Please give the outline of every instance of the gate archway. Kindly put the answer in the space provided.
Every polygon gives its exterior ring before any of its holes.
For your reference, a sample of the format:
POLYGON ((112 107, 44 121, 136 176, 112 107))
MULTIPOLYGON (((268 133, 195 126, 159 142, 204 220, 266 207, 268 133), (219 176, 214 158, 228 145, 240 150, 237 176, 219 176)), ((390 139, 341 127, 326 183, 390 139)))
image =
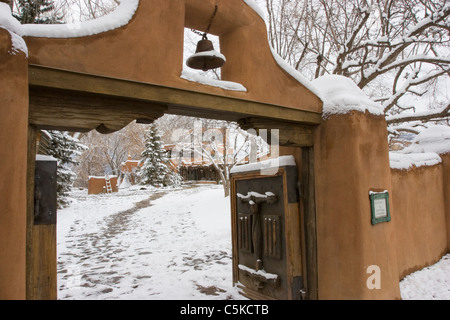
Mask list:
POLYGON ((95 34, 86 34, 82 24, 79 30, 67 29, 65 34, 62 26, 26 26, 24 39, 28 48, 27 75, 28 93, 17 91, 17 95, 29 94, 28 133, 26 261, 26 297, 30 299, 56 298, 56 283, 51 280, 56 277, 55 226, 34 226, 33 218, 35 133, 40 129, 51 129, 86 132, 95 129, 102 133, 115 132, 134 120, 143 123, 149 123, 166 113, 236 121, 245 129, 280 129, 279 141, 283 154, 294 154, 299 164, 299 176, 307 182, 300 211, 309 222, 302 239, 303 275, 309 298, 317 298, 317 273, 315 247, 314 170, 313 160, 314 128, 321 123, 322 102, 303 78, 280 61, 268 44, 265 25, 250 1, 234 0, 220 2, 216 18, 210 32, 219 36, 222 52, 228 60, 222 70, 222 80, 240 83, 247 91, 235 91, 182 79, 183 31, 185 27, 204 30, 216 4, 213 0, 165 0, 130 0, 120 9, 131 18, 122 25, 96 29, 95 34))

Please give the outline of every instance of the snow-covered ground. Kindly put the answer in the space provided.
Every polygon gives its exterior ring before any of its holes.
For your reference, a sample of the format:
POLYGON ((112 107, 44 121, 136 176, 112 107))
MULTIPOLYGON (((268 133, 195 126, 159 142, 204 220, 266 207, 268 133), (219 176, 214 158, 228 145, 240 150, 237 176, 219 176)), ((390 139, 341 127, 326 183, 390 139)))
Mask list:
MULTIPOLYGON (((245 299, 232 284, 231 231, 229 198, 224 198, 222 186, 204 185, 170 190, 142 189, 137 187, 121 190, 118 194, 88 195, 86 190, 74 190, 71 195, 72 203, 69 207, 58 212, 58 299, 114 299, 207 300, 245 299)), ((400 284, 403 299, 450 299, 450 254, 436 264, 406 277, 400 284)))

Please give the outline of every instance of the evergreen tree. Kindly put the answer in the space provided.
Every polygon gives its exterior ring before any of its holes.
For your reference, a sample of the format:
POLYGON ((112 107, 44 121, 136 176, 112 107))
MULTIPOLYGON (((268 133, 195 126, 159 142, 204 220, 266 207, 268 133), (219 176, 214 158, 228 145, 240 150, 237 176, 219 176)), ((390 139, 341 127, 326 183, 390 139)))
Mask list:
POLYGON ((23 24, 48 24, 61 23, 62 17, 51 13, 55 10, 54 1, 46 0, 17 0, 19 14, 13 15, 23 24))
POLYGON ((168 186, 179 185, 181 182, 181 177, 171 169, 168 164, 169 160, 167 157, 165 149, 163 148, 162 141, 155 124, 152 124, 146 134, 145 145, 145 149, 142 153, 143 161, 143 165, 140 170, 141 183, 156 186, 168 186))
POLYGON ((73 172, 71 168, 79 163, 73 157, 81 153, 81 151, 86 149, 86 147, 80 143, 77 139, 71 136, 66 132, 56 131, 46 131, 50 139, 47 154, 57 159, 57 190, 58 208, 66 207, 69 203, 67 199, 68 193, 71 189, 76 177, 75 173, 73 172))

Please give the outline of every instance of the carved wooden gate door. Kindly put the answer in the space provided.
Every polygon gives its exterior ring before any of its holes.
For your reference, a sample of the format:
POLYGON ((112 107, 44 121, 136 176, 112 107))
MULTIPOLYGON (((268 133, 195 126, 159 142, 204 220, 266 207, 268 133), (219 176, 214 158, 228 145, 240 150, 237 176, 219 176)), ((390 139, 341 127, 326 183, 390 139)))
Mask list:
POLYGON ((300 299, 303 287, 303 282, 301 270, 301 253, 300 222, 297 185, 297 167, 293 165, 279 168, 278 173, 271 175, 262 175, 260 170, 235 172, 232 176, 231 194, 232 198, 232 227, 233 249, 233 275, 234 283, 239 285, 247 297, 254 299, 300 299))

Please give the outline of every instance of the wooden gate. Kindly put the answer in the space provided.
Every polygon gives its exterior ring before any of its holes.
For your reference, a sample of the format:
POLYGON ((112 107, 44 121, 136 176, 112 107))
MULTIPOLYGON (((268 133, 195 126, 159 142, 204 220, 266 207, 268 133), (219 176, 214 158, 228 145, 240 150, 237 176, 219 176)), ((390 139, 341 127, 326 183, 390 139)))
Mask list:
POLYGON ((245 171, 245 166, 237 173, 232 174, 231 194, 232 198, 232 230, 233 252, 233 281, 240 286, 246 296, 252 299, 303 299, 304 288, 302 270, 300 223, 297 170, 295 165, 288 166, 280 167, 277 173, 273 175, 264 175, 258 170, 245 171))

